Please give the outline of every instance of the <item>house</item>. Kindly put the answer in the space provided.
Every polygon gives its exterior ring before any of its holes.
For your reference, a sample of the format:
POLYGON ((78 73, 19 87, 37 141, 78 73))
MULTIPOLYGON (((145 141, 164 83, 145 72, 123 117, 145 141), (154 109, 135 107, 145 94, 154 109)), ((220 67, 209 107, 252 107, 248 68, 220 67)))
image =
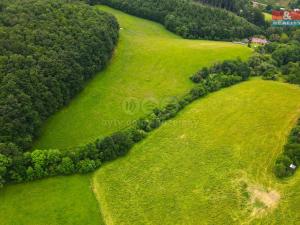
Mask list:
POLYGON ((296 165, 292 164, 290 164, 290 168, 294 170, 296 169, 296 165))
POLYGON ((256 44, 267 44, 268 43, 267 39, 262 38, 258 38, 254 37, 250 39, 250 42, 256 44))

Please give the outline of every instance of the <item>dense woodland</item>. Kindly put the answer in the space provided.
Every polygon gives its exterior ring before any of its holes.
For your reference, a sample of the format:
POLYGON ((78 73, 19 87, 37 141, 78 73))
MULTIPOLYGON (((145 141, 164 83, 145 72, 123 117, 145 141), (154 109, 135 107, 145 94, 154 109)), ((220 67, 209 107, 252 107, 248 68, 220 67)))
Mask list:
POLYGON ((92 4, 102 3, 140 17, 153 20, 158 22, 164 24, 167 29, 185 38, 196 39, 228 40, 248 37, 262 32, 260 28, 250 23, 245 19, 235 15, 235 14, 225 10, 201 4, 188 0, 163 0, 165 1, 157 0, 90 0, 89 2, 92 4))
POLYGON ((246 19, 250 22, 258 26, 267 26, 267 24, 265 21, 263 13, 259 9, 252 7, 252 5, 251 1, 247 0, 195 0, 193 1, 198 2, 210 5, 216 7, 225 9, 233 12, 239 16, 240 16, 246 19))
POLYGON ((297 9, 295 8, 300 8, 300 0, 291 0, 289 3, 289 7, 292 8, 297 9))
POLYGON ((230 11, 238 13, 239 11, 244 9, 250 2, 247 0, 195 0, 193 1, 200 2, 206 4, 212 5, 212 6, 226 9, 230 11))
POLYGON ((68 3, 58 0, 20 0, 14 1, 2 0, 0 4, 0 128, 0 154, 11 155, 16 154, 17 149, 28 149, 31 145, 33 138, 37 136, 42 122, 64 105, 68 104, 72 97, 81 90, 85 82, 105 66, 110 57, 117 42, 119 26, 115 18, 108 14, 94 9, 86 4, 80 3, 68 3), (7 144, 10 148, 4 148, 7 144))

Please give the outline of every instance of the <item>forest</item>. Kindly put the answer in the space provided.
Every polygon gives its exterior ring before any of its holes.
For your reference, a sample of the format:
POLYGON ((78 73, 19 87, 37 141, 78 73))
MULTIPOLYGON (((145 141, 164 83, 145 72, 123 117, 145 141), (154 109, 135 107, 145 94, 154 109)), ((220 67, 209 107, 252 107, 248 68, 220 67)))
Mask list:
POLYGON ((233 12, 239 16, 244 18, 250 22, 258 26, 263 27, 268 25, 265 21, 263 13, 259 9, 252 7, 252 5, 251 1, 247 0, 194 0, 194 1, 202 3, 216 7, 225 9, 233 12))
POLYGON ((40 126, 47 118, 69 102, 83 87, 86 81, 92 77, 96 72, 104 68, 112 54, 118 39, 119 24, 113 16, 90 7, 82 3, 68 3, 68 1, 51 0, 41 0, 13 1, 5 0, 0 2, 0 113, 0 154, 13 155, 30 148, 33 140, 39 133, 40 126))
POLYGON ((231 40, 241 38, 246 38, 262 32, 259 27, 249 22, 245 19, 234 14, 234 13, 221 9, 201 4, 187 0, 168 0, 164 1, 156 0, 89 0, 90 4, 94 4, 101 3, 121 10, 128 13, 144 18, 156 21, 164 25, 169 30, 185 38, 194 39, 228 40, 231 40))

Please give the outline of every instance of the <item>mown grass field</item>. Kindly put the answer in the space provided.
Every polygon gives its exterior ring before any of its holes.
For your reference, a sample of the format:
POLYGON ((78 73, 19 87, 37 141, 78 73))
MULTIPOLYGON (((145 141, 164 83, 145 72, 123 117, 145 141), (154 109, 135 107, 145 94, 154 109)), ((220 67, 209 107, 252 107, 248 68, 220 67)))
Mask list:
POLYGON ((97 200, 93 194, 89 176, 77 176, 65 177, 59 177, 28 183, 8 186, 3 189, 0 189, 0 224, 3 225, 83 225, 101 225, 102 221, 101 214, 97 200))
MULTIPOLYGON (((121 27, 120 34, 120 41, 112 61, 105 71, 98 74, 72 102, 69 106, 60 111, 47 122, 41 133, 41 138, 36 141, 35 148, 63 148, 85 143, 118 130, 129 122, 138 118, 148 112, 145 106, 142 111, 139 106, 149 99, 161 100, 167 97, 180 95, 189 89, 193 84, 188 78, 200 68, 225 59, 240 57, 245 59, 253 52, 247 47, 230 43, 222 42, 191 40, 185 40, 167 31, 159 24, 131 16, 104 6, 99 6, 98 8, 116 15, 121 27), (133 113, 127 113, 124 109, 124 103, 131 99, 138 104, 133 113)), ((152 109, 151 105, 148 110, 152 109)))
POLYGON ((190 105, 174 119, 155 131, 144 141, 136 146, 127 156, 106 165, 97 172, 94 178, 94 182, 102 211, 106 224, 208 224, 300 224, 300 207, 297 203, 300 199, 300 178, 299 173, 292 178, 282 182, 275 178, 272 171, 275 159, 282 149, 288 134, 300 114, 300 87, 277 82, 255 79, 227 89, 224 89, 190 105))

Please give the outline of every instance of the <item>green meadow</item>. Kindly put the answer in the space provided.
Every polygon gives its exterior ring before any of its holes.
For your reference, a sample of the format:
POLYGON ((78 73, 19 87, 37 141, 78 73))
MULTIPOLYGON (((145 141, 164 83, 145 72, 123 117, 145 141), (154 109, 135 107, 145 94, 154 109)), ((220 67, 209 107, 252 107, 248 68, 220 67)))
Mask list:
MULTIPOLYGON (((117 130, 127 122, 137 118, 146 113, 145 108, 137 110, 134 114, 124 111, 123 101, 134 98, 140 103, 145 99, 159 98, 163 99, 170 96, 179 95, 188 90, 193 84, 188 80, 189 76, 200 68, 225 59, 240 57, 245 59, 252 53, 248 47, 222 42, 185 40, 165 30, 161 25, 131 16, 104 6, 99 6, 100 9, 113 13, 117 18, 121 26, 119 43, 113 58, 105 71, 99 73, 88 83, 83 91, 73 100, 69 106, 61 110, 48 121, 42 131, 41 138, 36 141, 35 148, 46 148, 67 147, 84 143, 117 130)), ((91 181, 92 175, 82 176, 61 177, 47 179, 30 183, 8 186, 0 191, 0 225, 31 225, 102 224, 100 209, 92 191, 91 181)))
MULTIPOLYGON (((280 152, 288 134, 300 114, 300 88, 293 85, 257 79, 253 79, 236 86, 219 91, 195 102, 182 111, 178 116, 150 134, 145 140, 135 146, 127 156, 106 164, 93 174, 51 178, 33 182, 7 186, 0 190, 0 225, 47 225, 154 224, 212 224, 295 224, 299 221, 300 181, 299 174, 280 182, 273 175, 272 169, 274 161, 280 152)), ((194 85, 188 77, 202 67, 211 65, 215 62, 238 57, 245 59, 252 54, 252 49, 231 43, 199 40, 185 40, 167 31, 159 24, 134 17, 108 7, 96 6, 100 9, 115 14, 120 24, 120 41, 112 59, 106 70, 96 75, 70 104, 48 120, 41 131, 41 135, 35 144, 34 148, 65 148, 85 143, 119 130, 130 122, 148 113, 153 107, 153 102, 163 103, 166 98, 183 94, 194 85)))
POLYGON ((83 225, 103 225, 101 215, 98 203, 93 193, 91 183, 91 176, 87 175, 83 176, 75 175, 76 176, 64 177, 58 177, 34 182, 8 186, 0 190, 0 224, 3 225, 83 225))
POLYGON ((272 21, 272 15, 268 13, 263 13, 266 21, 272 21))
POLYGON ((274 176, 272 170, 276 157, 281 151, 287 135, 300 114, 300 88, 289 84, 255 79, 210 95, 204 99, 197 101, 186 108, 180 115, 149 135, 146 140, 135 146, 128 156, 106 165, 95 174, 94 181, 103 216, 106 224, 160 224, 160 220, 165 224, 295 224, 300 221, 299 206, 296 202, 300 200, 300 178, 299 173, 289 180, 280 183, 274 176))
POLYGON ((139 107, 154 99, 159 100, 179 95, 191 88, 193 84, 188 78, 201 67, 210 65, 215 62, 238 57, 245 59, 253 52, 247 47, 231 43, 193 40, 185 40, 167 31, 159 24, 128 15, 104 6, 97 7, 116 16, 120 24, 120 40, 112 60, 105 71, 99 73, 88 83, 83 91, 66 107, 49 119, 41 132, 41 136, 35 143, 35 148, 63 148, 83 144, 116 131, 125 126, 131 121, 145 115, 153 107, 139 107), (136 107, 131 114, 123 109, 127 101, 132 101, 136 107))

